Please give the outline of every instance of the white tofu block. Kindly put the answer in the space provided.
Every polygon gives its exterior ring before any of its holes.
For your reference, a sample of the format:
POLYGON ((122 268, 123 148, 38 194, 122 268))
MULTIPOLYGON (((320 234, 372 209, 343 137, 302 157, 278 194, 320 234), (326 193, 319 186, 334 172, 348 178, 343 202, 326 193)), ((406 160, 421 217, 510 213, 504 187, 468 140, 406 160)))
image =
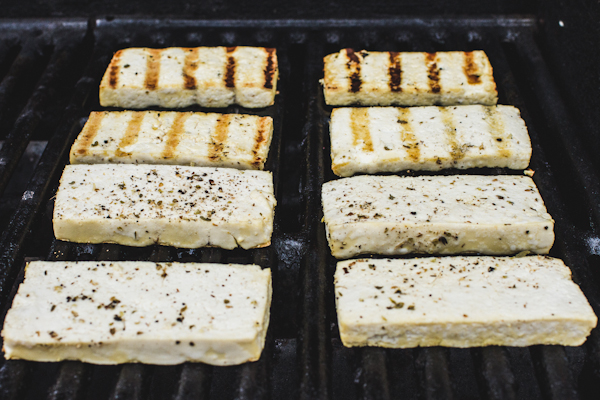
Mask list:
POLYGON ((526 257, 458 257, 399 259, 364 259, 338 262, 334 278, 338 320, 341 339, 345 346, 377 346, 393 348, 410 348, 420 346, 470 347, 495 345, 508 346, 526 346, 540 344, 551 344, 573 346, 581 345, 597 323, 597 318, 580 289, 571 279, 571 271, 561 260, 540 256, 526 257))
POLYGON ((271 300, 271 275, 269 269, 262 270, 256 265, 130 262, 30 262, 26 268, 25 281, 21 285, 5 320, 3 332, 5 358, 44 361, 78 360, 96 364, 116 364, 132 362, 167 365, 179 364, 187 361, 208 363, 214 365, 231 365, 258 360, 262 351, 269 322, 269 312, 271 300))
POLYGON ((422 170, 435 171, 448 168, 503 167, 515 169, 525 169, 529 164, 532 150, 528 132, 517 108, 510 106, 495 106, 465 105, 450 107, 438 107, 434 106, 405 108, 382 107, 364 108, 337 108, 332 111, 330 127, 332 168, 336 175, 345 177, 358 173, 396 172, 404 170, 422 170))
POLYGON ((412 253, 443 254, 476 253, 495 255, 507 255, 525 251, 541 254, 548 253, 554 241, 553 220, 547 212, 542 199, 532 179, 525 176, 485 176, 465 175, 409 177, 364 175, 331 181, 324 184, 322 190, 322 203, 328 241, 332 254, 337 258, 347 258, 362 254, 398 255, 412 253))
POLYGON ((134 48, 123 49, 116 52, 101 82, 100 89, 100 104, 105 107, 109 106, 138 109, 154 106, 173 108, 179 108, 197 104, 204 107, 226 107, 232 104, 239 104, 244 107, 257 108, 269 106, 274 103, 278 74, 278 63, 275 48, 266 48, 237 46, 229 47, 165 48, 166 49, 134 48))
POLYGON ((272 236, 275 201, 271 173, 263 171, 243 171, 225 168, 183 167, 164 165, 97 164, 93 165, 69 165, 65 168, 56 197, 53 220, 56 239, 82 243, 114 243, 132 246, 147 246, 155 243, 184 248, 194 248, 210 246, 232 249, 239 246, 245 249, 269 246, 272 236))
POLYGON ((70 159, 72 164, 118 163, 151 164, 173 164, 262 170, 268 154, 273 132, 273 122, 271 117, 261 117, 252 115, 156 111, 123 111, 121 112, 92 112, 86 124, 71 148, 70 159))
POLYGON ((356 52, 351 49, 343 49, 324 58, 324 78, 323 83, 325 100, 328 105, 341 106, 356 104, 371 106, 399 105, 404 106, 476 104, 493 105, 497 103, 497 93, 491 65, 484 51, 463 52, 459 51, 428 53, 422 52, 376 52, 364 51, 356 52))

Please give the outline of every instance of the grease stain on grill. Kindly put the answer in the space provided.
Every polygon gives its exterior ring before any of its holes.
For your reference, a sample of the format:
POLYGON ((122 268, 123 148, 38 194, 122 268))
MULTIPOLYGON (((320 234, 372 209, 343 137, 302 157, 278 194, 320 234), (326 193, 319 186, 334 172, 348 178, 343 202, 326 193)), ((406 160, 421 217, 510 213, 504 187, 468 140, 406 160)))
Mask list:
POLYGON ((440 82, 439 83, 440 77, 439 78, 440 71, 437 65, 437 53, 426 53, 426 58, 428 69, 428 74, 429 84, 430 88, 433 93, 438 93, 441 91, 440 82))
POLYGON ((149 90, 155 90, 158 84, 159 77, 160 71, 160 57, 162 50, 160 49, 147 49, 147 68, 144 85, 149 90))
POLYGON ((398 122, 400 126, 400 131, 401 139, 408 155, 408 156, 412 161, 417 162, 419 161, 421 156, 420 153, 419 142, 415 136, 411 125, 409 121, 410 108, 398 108, 399 114, 398 118, 398 122))
POLYGON ((353 135, 353 140, 354 146, 358 146, 362 145, 365 151, 372 152, 373 150, 373 145, 370 133, 369 126, 369 121, 368 108, 353 108, 351 112, 351 128, 353 135))
POLYGON ((456 137, 456 128, 454 123, 454 119, 452 114, 447 108, 443 107, 438 107, 443 124, 446 130, 447 135, 448 139, 448 143, 450 147, 450 155, 452 160, 456 161, 460 160, 465 157, 466 152, 466 148, 464 146, 460 146, 456 137))
POLYGON ((390 78, 389 82, 390 90, 393 92, 398 92, 402 91, 401 86, 402 74, 400 54, 399 52, 389 52, 389 58, 390 62, 389 73, 390 78))
POLYGON ((174 157, 175 151, 179 143, 181 138, 185 131, 184 128, 185 121, 188 119, 191 114, 187 112, 185 113, 177 113, 175 117, 172 125, 170 129, 167 133, 165 143, 165 147, 162 154, 162 159, 170 159, 174 157))
POLYGON ((77 154, 82 155, 86 154, 91 146, 93 140, 97 134, 101 124, 102 120, 106 114, 106 112, 92 112, 85 126, 85 130, 80 141, 79 140, 79 145, 76 151, 77 154))
POLYGON ((118 83, 118 76, 120 68, 120 59, 122 54, 122 50, 118 50, 114 55, 110 65, 109 74, 109 86, 113 89, 115 89, 118 83))
POLYGON ((125 134, 119 143, 117 148, 115 151, 115 156, 120 157, 130 156, 132 154, 123 150, 123 149, 137 141, 143 119, 145 114, 142 112, 134 112, 131 119, 128 124, 125 134))
POLYGON ((480 72, 478 66, 475 62, 472 52, 464 52, 464 65, 463 69, 466 76, 469 84, 477 84, 481 83, 480 72))
POLYGON ((350 83, 350 91, 354 93, 359 92, 361 88, 362 82, 361 78, 360 59, 353 49, 347 48, 346 50, 346 54, 348 58, 347 66, 349 71, 350 83))
POLYGON ((236 47, 227 47, 226 49, 227 55, 228 53, 225 75, 225 83, 226 87, 231 88, 235 87, 235 80, 236 62, 232 54, 236 49, 236 47))
POLYGON ((265 79, 264 88, 269 89, 273 89, 273 80, 275 68, 274 67, 275 63, 274 62, 275 48, 266 48, 267 56, 267 63, 266 67, 264 71, 265 79))
POLYGON ((185 57, 183 70, 184 88, 190 90, 196 89, 197 85, 196 80, 194 74, 198 67, 198 49, 194 48, 190 48, 187 52, 185 57))
POLYGON ((261 118, 258 123, 258 128, 254 143, 252 152, 254 156, 252 163, 255 167, 259 167, 263 159, 257 156, 257 155, 260 148, 267 139, 267 134, 268 118, 261 118))
POLYGON ((223 153, 224 144, 227 139, 228 135, 229 126, 231 122, 231 115, 227 114, 222 114, 219 118, 216 123, 215 128, 211 136, 211 141, 209 144, 209 159, 212 161, 220 161, 223 153))
POLYGON ((492 142, 496 144, 497 148, 497 152, 499 156, 505 158, 509 157, 511 152, 508 148, 509 142, 506 132, 505 133, 504 123, 500 117, 496 106, 486 106, 484 108, 486 116, 485 115, 485 120, 488 124, 490 128, 491 134, 493 139, 492 142))

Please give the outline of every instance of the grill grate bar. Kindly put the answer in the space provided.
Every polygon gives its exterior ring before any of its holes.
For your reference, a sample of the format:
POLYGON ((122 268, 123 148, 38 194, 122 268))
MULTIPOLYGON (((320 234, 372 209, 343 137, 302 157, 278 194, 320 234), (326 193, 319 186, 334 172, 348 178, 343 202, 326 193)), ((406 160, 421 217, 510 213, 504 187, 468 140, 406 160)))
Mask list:
POLYGON ((511 400, 517 398, 515 386, 516 385, 514 376, 511 370, 510 363, 507 356, 505 347, 487 347, 486 348, 476 349, 473 350, 474 356, 480 369, 481 380, 482 385, 485 389, 486 398, 502 400, 511 400))
POLYGON ((450 400, 454 397, 452 389, 449 367, 447 349, 437 347, 420 348, 416 360, 415 360, 423 396, 426 400, 446 399, 450 400))
POLYGON ((565 352, 564 347, 560 346, 534 346, 531 350, 534 355, 535 366, 538 373, 538 379, 543 382, 542 388, 546 397, 550 399, 563 400, 580 399, 573 383, 572 375, 565 352))
POLYGON ((366 400, 377 399, 391 399, 389 387, 386 351, 384 349, 367 347, 359 350, 360 354, 360 363, 362 370, 359 383, 362 391, 362 398, 366 400))

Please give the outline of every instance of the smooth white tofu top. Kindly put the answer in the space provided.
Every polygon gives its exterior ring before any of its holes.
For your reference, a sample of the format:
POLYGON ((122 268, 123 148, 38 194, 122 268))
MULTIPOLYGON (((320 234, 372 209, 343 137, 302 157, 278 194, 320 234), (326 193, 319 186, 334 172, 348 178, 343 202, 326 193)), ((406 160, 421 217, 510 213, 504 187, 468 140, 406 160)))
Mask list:
MULTIPOLYGON (((452 340, 452 345, 464 347, 471 345, 494 344, 493 332, 477 338, 477 332, 497 324, 507 329, 506 343, 517 345, 531 344, 527 335, 536 336, 536 331, 528 331, 527 324, 537 322, 564 322, 564 326, 556 325, 557 329, 542 339, 546 343, 581 344, 598 320, 580 289, 571 279, 571 270, 560 260, 542 256, 526 257, 455 257, 404 259, 363 259, 338 262, 334 278, 338 318, 342 335, 349 334, 351 341, 364 334, 372 340, 377 340, 376 335, 387 335, 392 341, 397 329, 413 326, 431 326, 431 334, 439 341, 452 340), (582 329, 576 328, 572 333, 569 329, 581 325, 582 329), (446 327, 438 332, 435 326, 446 327)), ((420 338, 395 336, 399 342, 436 344, 428 343, 427 332, 420 338)))
POLYGON ((531 155, 531 145, 525 124, 517 108, 510 106, 494 106, 466 105, 450 107, 423 107, 401 108, 384 107, 362 108, 337 108, 333 110, 330 124, 332 169, 337 176, 349 176, 358 172, 373 173, 388 171, 393 172, 404 170, 440 170, 446 168, 503 167, 523 169, 528 166, 531 155))
POLYGON ((172 164, 237 168, 242 169, 263 169, 267 157, 272 136, 273 126, 272 118, 252 115, 155 111, 137 112, 133 111, 121 112, 92 112, 82 131, 71 148, 70 159, 71 163, 121 163, 172 164))
POLYGON ((21 285, 6 318, 2 333, 7 359, 21 347, 47 346, 40 349, 40 357, 54 348, 65 347, 78 348, 84 360, 92 358, 92 362, 107 364, 133 361, 175 364, 190 360, 203 360, 221 365, 249 361, 241 347, 257 342, 260 354, 268 324, 271 281, 270 270, 255 265, 133 262, 30 262, 26 268, 25 282, 21 285), (94 359, 94 350, 101 354, 105 346, 105 359, 94 359), (209 354, 220 349, 221 355, 209 354), (111 356, 109 348, 115 349, 111 356))

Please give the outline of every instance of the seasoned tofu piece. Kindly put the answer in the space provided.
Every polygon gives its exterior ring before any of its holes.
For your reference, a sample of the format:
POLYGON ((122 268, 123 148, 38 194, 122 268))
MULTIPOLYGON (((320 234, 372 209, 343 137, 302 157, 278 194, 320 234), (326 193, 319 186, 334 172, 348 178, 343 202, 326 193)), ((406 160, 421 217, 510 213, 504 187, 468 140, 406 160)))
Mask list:
POLYGON ((497 101, 496 85, 494 81, 492 67, 484 51, 463 52, 459 51, 428 53, 422 52, 374 52, 364 51, 356 52, 351 49, 343 49, 338 53, 330 54, 324 58, 324 92, 326 104, 340 106, 356 104, 372 106, 384 106, 391 105, 408 106, 472 104, 495 105, 497 101))
POLYGON ((211 47, 154 49, 148 48, 127 48, 116 52, 101 82, 100 89, 100 104, 105 107, 109 106, 138 109, 154 106, 173 108, 179 108, 197 104, 204 107, 226 107, 232 104, 238 104, 244 107, 255 108, 267 107, 274 103, 278 74, 278 63, 275 49, 267 48, 236 46, 238 47, 211 47))
POLYGON ((245 249, 270 246, 276 201, 274 197, 272 175, 264 171, 243 171, 225 168, 186 167, 162 165, 132 165, 95 164, 91 165, 68 165, 64 170, 56 197, 53 220, 56 239, 82 243, 114 243, 132 246, 147 246, 155 243, 184 248, 194 248, 210 246, 232 249, 239 246, 245 249))
POLYGON ((358 173, 396 172, 404 170, 422 170, 435 171, 448 168, 464 169, 478 167, 505 167, 515 169, 526 169, 532 153, 528 132, 517 108, 510 106, 494 106, 466 105, 450 107, 438 107, 434 106, 405 108, 382 107, 364 108, 337 108, 332 111, 330 127, 332 168, 336 175, 346 177, 358 173))
POLYGON ((575 346, 581 345, 597 323, 597 318, 580 289, 571 279, 571 271, 561 260, 542 256, 526 257, 458 257, 399 259, 364 259, 338 262, 334 278, 338 320, 341 339, 345 346, 378 346, 392 348, 405 348, 433 346, 466 347, 497 345, 504 346, 525 346, 541 344, 575 346))
POLYGON ((507 255, 527 251, 540 254, 548 253, 554 241, 553 220, 547 212, 542 199, 532 179, 525 176, 486 176, 464 175, 409 177, 364 175, 331 181, 324 184, 322 191, 322 203, 328 241, 332 254, 337 258, 347 258, 362 254, 398 255, 412 253, 443 254, 476 253, 492 255, 507 255))
POLYGON ((269 269, 262 270, 256 265, 131 262, 62 262, 30 262, 26 268, 25 280, 21 285, 5 320, 3 332, 5 358, 50 362, 65 360, 76 360, 97 364, 117 364, 133 362, 166 365, 180 364, 184 362, 202 362, 214 365, 232 365, 258 360, 264 346, 271 300, 271 274, 269 269))
POLYGON ((148 164, 170 164, 236 168, 241 169, 263 169, 268 154, 273 132, 273 122, 271 117, 261 117, 252 115, 157 111, 123 111, 121 112, 92 112, 88 120, 71 149, 70 160, 72 164, 121 163, 148 164))

